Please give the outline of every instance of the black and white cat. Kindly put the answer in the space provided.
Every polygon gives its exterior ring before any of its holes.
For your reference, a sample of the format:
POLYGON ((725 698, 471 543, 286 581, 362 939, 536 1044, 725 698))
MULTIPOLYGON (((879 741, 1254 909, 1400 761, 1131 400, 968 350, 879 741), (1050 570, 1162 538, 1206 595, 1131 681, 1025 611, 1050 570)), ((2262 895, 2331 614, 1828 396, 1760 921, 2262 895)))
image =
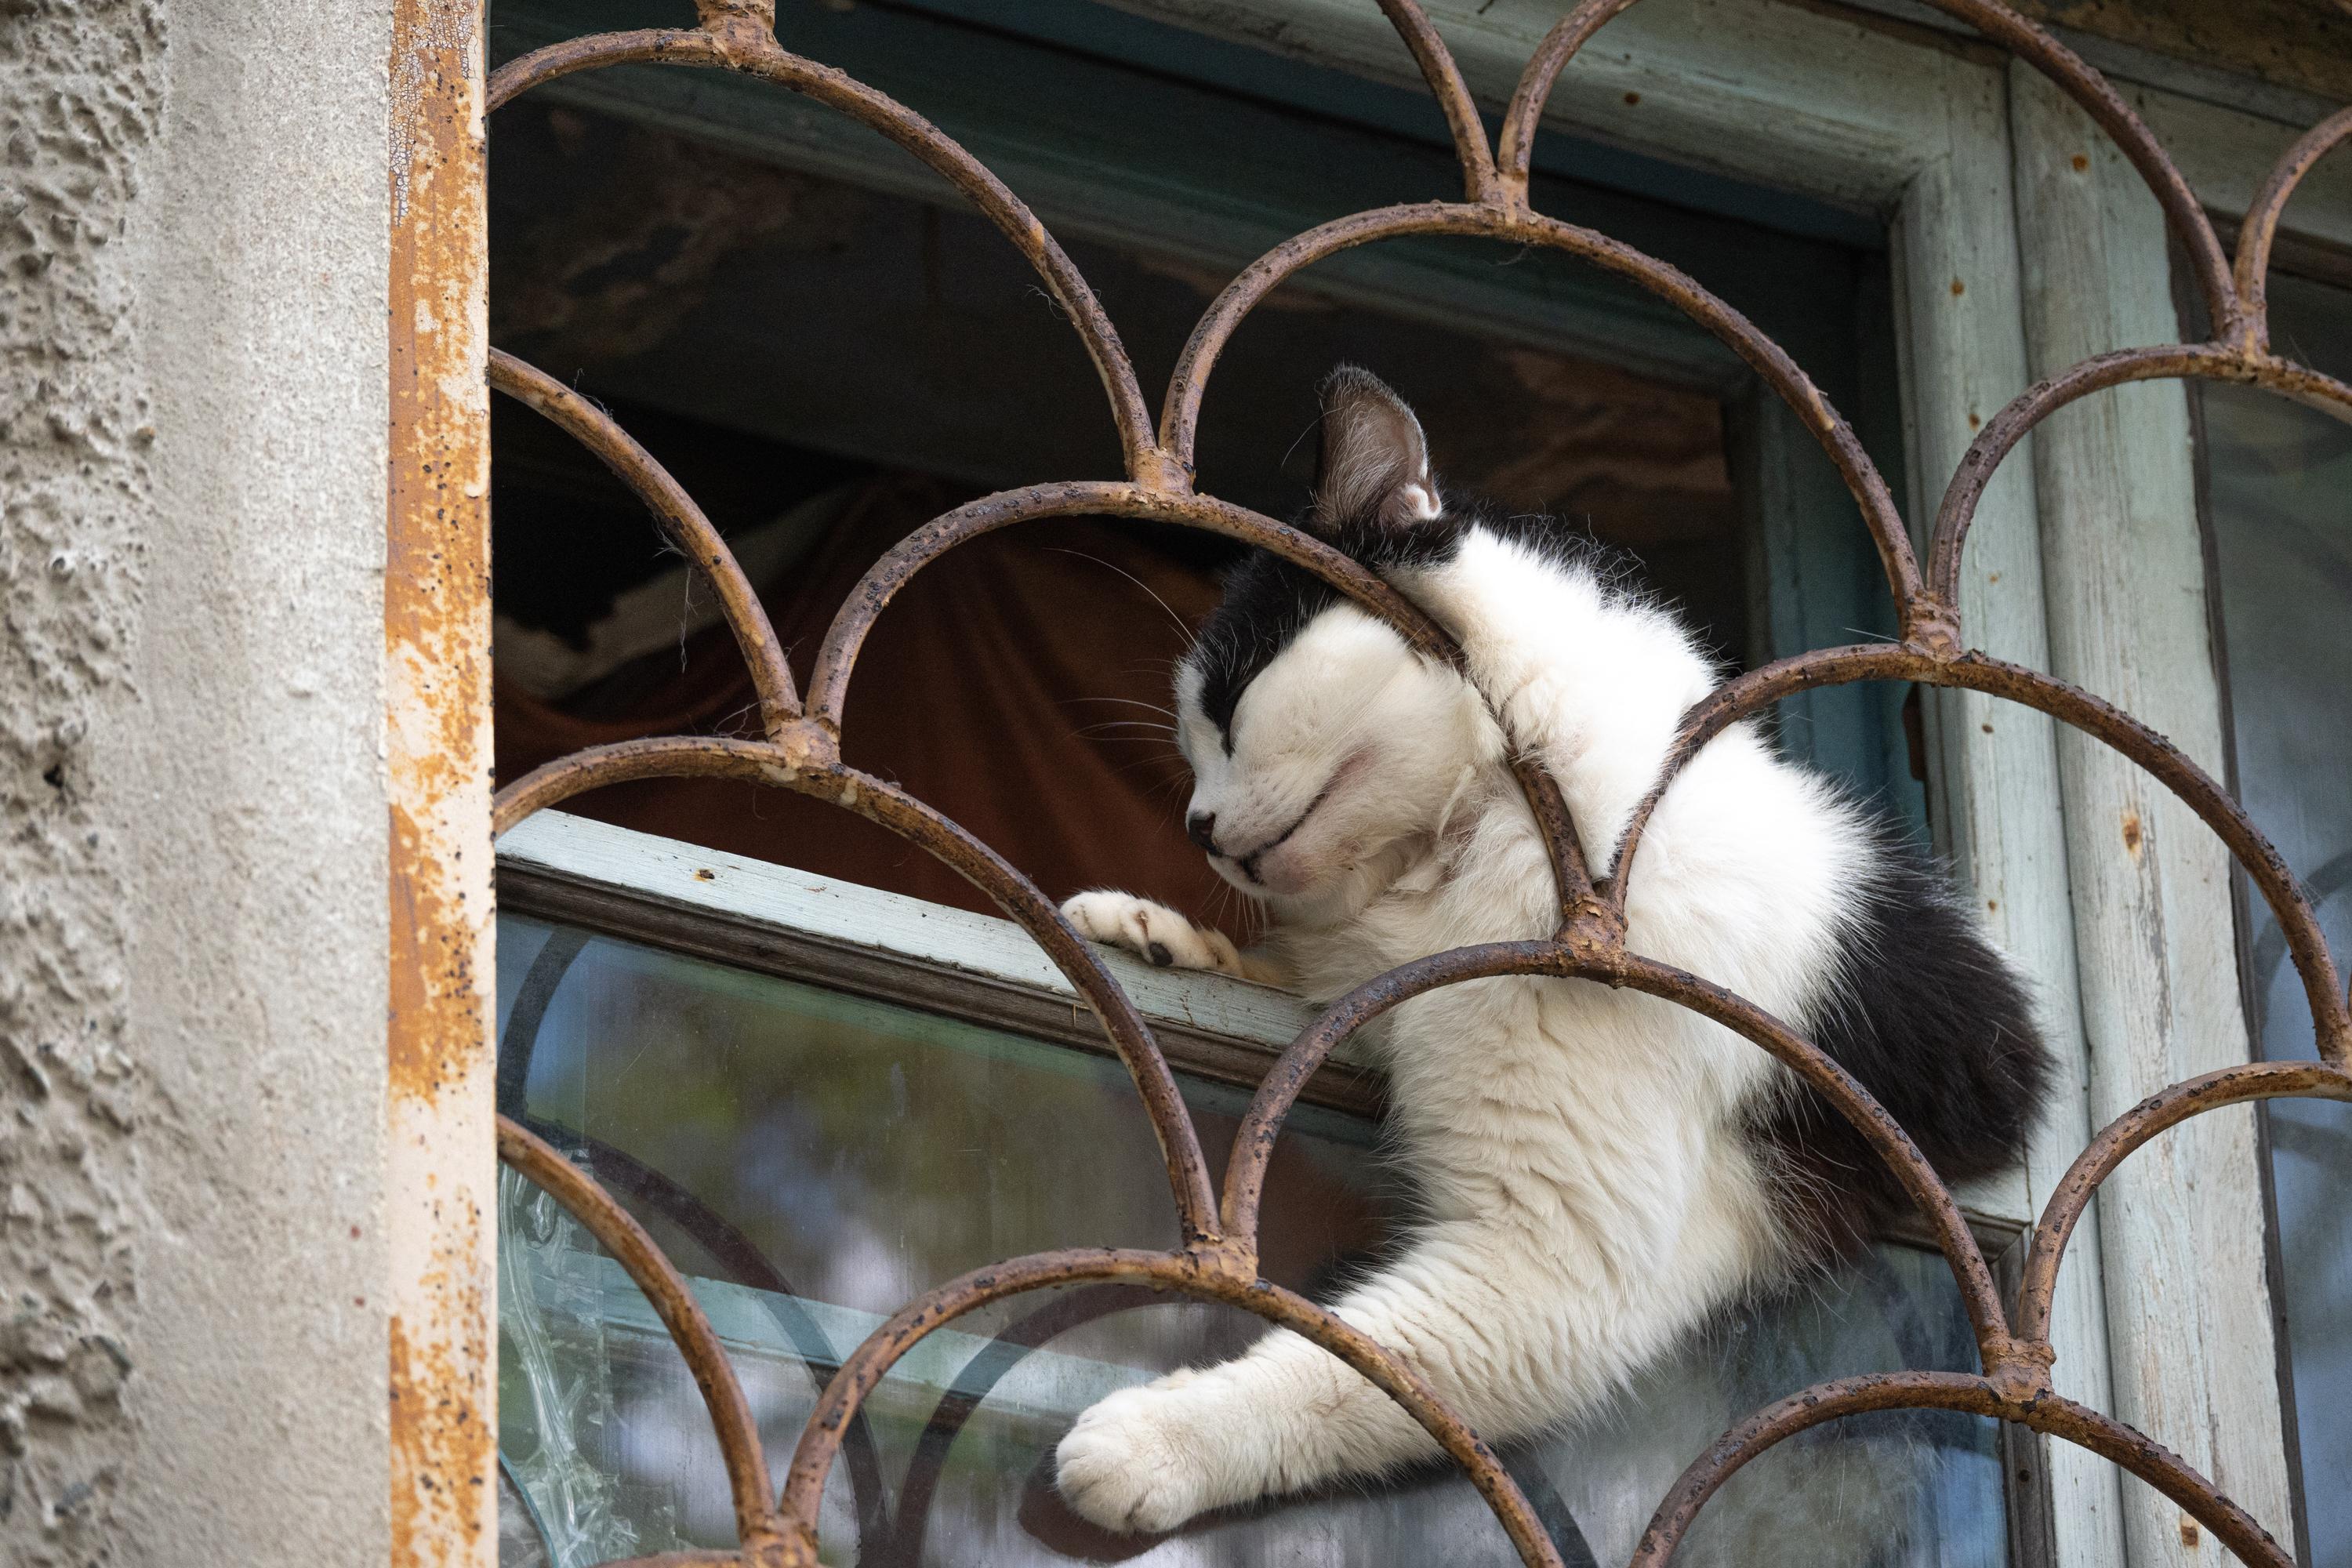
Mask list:
MULTIPOLYGON (((1660 770, 1681 714, 1717 677, 1671 614, 1613 585, 1577 532, 1550 520, 1482 515, 1441 497, 1415 416, 1371 374, 1344 367, 1325 383, 1321 473, 1306 526, 1383 576, 1460 641, 1471 679, 1424 655, 1318 579, 1262 552, 1242 565, 1177 673, 1178 741, 1195 777, 1187 826, 1222 877, 1265 906, 1270 934, 1249 952, 1162 906, 1114 891, 1079 893, 1064 909, 1081 932, 1167 963, 1240 973, 1325 1002, 1400 963, 1463 944, 1547 935, 1558 923, 1554 876, 1507 760, 1514 746, 1538 754, 1560 784, 1595 875, 1605 874, 1629 814, 1660 770)), ((1375 1034, 1399 1142, 1424 1209, 1403 1251, 1334 1303, 1336 1312, 1408 1361, 1488 1440, 1530 1433, 1591 1409, 1721 1307, 1848 1252, 1906 1198, 1856 1132, 1760 1048, 1673 1004, 1587 982, 1511 978, 1465 983, 1403 1004, 1375 1034)), ((1893 1111, 1947 1180, 1987 1173, 2018 1156, 2051 1071, 2025 991, 1937 870, 1838 791, 1743 724, 1706 746, 1666 793, 1637 850, 1626 914, 1629 948, 1725 985, 1809 1034, 1893 1111)), ((1059 1489, 1081 1514, 1112 1530, 1163 1531, 1206 1510, 1436 1457, 1435 1445, 1400 1407, 1320 1348, 1278 1331, 1234 1361, 1115 1394, 1085 1412, 1057 1450, 1059 1489)))

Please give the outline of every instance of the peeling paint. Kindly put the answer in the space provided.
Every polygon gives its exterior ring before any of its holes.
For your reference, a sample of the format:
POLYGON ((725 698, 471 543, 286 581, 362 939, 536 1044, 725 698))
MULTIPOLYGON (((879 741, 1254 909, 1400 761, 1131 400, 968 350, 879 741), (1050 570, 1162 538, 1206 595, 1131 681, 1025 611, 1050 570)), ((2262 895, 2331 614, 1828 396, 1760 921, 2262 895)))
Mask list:
MULTIPOLYGON (((478 6, 465 5, 404 5, 399 7, 395 26, 403 29, 392 55, 389 159, 393 183, 393 216, 395 226, 406 221, 422 137, 431 134, 426 123, 436 115, 436 101, 447 95, 452 78, 460 84, 478 76, 483 63, 475 58, 475 43, 480 33, 478 6)), ((464 133, 478 142, 482 132, 478 95, 464 133)))

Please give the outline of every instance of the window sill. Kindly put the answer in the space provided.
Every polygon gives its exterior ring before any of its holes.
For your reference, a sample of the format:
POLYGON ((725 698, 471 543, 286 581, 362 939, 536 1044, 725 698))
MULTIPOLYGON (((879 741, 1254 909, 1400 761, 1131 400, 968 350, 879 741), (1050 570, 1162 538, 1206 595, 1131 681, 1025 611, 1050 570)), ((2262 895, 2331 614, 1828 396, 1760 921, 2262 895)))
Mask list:
MULTIPOLYGON (((548 810, 518 826, 498 844, 499 906, 748 969, 884 999, 1104 1054, 1110 1049, 1101 1028, 1045 953, 1014 923, 548 810)), ((1277 1057, 1316 1016, 1315 1009, 1287 993, 1215 973, 1160 969, 1106 948, 1104 962, 1147 1020, 1173 1068, 1255 1089, 1277 1057)), ((1381 1087, 1362 1044, 1349 1041, 1307 1084, 1303 1100, 1361 1116, 1378 1114, 1381 1087)))

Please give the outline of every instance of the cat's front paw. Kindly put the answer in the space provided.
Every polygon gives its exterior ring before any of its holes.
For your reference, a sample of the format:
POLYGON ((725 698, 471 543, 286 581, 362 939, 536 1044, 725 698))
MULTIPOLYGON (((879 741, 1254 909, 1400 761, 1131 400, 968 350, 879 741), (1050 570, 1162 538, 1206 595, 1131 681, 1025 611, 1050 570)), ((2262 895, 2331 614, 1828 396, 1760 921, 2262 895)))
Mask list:
POLYGON ((1221 1440, 1217 1434, 1202 1430, 1173 1385, 1186 1374, 1113 1394, 1084 1412, 1056 1449, 1056 1487, 1071 1510, 1103 1529, 1122 1533, 1170 1531, 1216 1501, 1210 1493, 1209 1447, 1221 1440))
POLYGON ((1233 942, 1221 932, 1199 926, 1168 906, 1123 892, 1099 890, 1078 893, 1063 903, 1062 913, 1080 934, 1091 940, 1126 948, 1157 966, 1213 970, 1231 974, 1244 973, 1244 963, 1233 942))

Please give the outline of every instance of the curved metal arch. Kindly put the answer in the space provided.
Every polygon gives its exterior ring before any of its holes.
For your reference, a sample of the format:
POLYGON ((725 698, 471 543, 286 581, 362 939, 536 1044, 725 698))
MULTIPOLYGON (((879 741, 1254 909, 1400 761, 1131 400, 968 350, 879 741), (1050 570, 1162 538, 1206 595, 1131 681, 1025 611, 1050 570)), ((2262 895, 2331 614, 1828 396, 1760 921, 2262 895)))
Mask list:
POLYGON ((916 1439, 905 1467, 891 1533, 881 1548, 880 1563, 885 1568, 921 1563, 929 1517, 929 1503, 941 1479, 949 1457, 967 1423, 998 1384, 1055 1337, 1079 1327, 1142 1306, 1158 1304, 1157 1295, 1139 1286, 1081 1286, 995 1330, 985 1345, 958 1369, 953 1390, 942 1392, 916 1439))
POLYGON ((1787 404, 1826 452, 1864 515, 1907 638, 1951 626, 1952 609, 1928 600, 1906 530, 1891 494, 1849 426, 1797 363, 1740 312, 1675 267, 1600 233, 1517 207, 1425 202, 1375 209, 1335 219, 1282 243, 1236 276, 1196 324, 1182 352, 1163 405, 1160 442, 1172 458, 1192 472, 1200 408, 1213 365, 1239 324, 1274 289, 1311 263, 1377 239, 1434 235, 1477 237, 1560 250, 1628 279, 1680 310, 1730 348, 1787 404))
MULTIPOLYGON (((812 1395, 821 1394, 842 1353, 809 1310, 799 1290, 752 1242, 689 1190, 655 1168, 599 1140, 581 1135, 582 1148, 594 1170, 613 1173, 621 1200, 644 1204, 688 1234, 735 1283, 762 1293, 761 1307, 789 1344, 810 1381, 812 1395)), ((862 1555, 868 1544, 887 1540, 898 1523, 871 1424, 862 1413, 845 1436, 846 1466, 856 1548, 862 1555)))
POLYGON ((1897 1121, 1846 1070, 1814 1045, 1761 1009, 1700 977, 1625 951, 1620 944, 1570 940, 1491 943, 1450 950, 1393 968, 1337 1000, 1272 1066, 1236 1131, 1226 1173, 1222 1213, 1228 1233, 1255 1235, 1265 1175, 1283 1120, 1304 1085, 1340 1040, 1395 1006, 1448 986, 1482 978, 1538 976, 1592 982, 1635 991, 1683 1006, 1746 1037, 1797 1073, 1864 1137, 1919 1206, 1953 1272, 1984 1360, 1990 1365, 2015 1359, 2016 1352, 1997 1289, 1980 1250, 1950 1194, 1897 1121))
MULTIPOLYGON (((2163 209, 2189 257, 2216 327, 2233 336, 2240 311, 2229 264, 2201 205, 2153 133, 2101 75, 2051 35, 1997 0, 1926 0, 1931 6, 1969 25, 2049 79, 2086 111, 2131 162, 2163 209)), ((1541 114, 1559 75, 1596 32, 1639 0, 1585 0, 1549 32, 1526 66, 1505 116, 1500 161, 1505 177, 1524 185, 1541 114)))
POLYGON ((1468 1476, 1497 1516, 1528 1568, 1565 1568, 1538 1518, 1490 1448, 1453 1415, 1425 1382, 1388 1351, 1339 1318, 1295 1293, 1235 1268, 1223 1255, 1196 1251, 1171 1253, 1104 1247, 1034 1254, 973 1270, 919 1297, 875 1331, 848 1358, 805 1426, 788 1471, 781 1508, 794 1518, 813 1520, 842 1429, 888 1370, 915 1342, 959 1316, 995 1300, 1058 1284, 1129 1282, 1244 1309, 1330 1351, 1402 1406, 1468 1476))
POLYGON ((1661 1568, 1671 1560, 1700 1507, 1733 1473, 1777 1444, 1803 1431, 1843 1416, 1896 1409, 1941 1409, 2013 1421, 2100 1454, 2141 1477, 2209 1529, 2245 1563, 2294 1568, 2294 1564, 2261 1525, 2175 1454, 2124 1424, 2046 1391, 2021 1395, 2004 1391, 1993 1380, 1967 1373, 1914 1372, 1871 1374, 1815 1384, 1766 1406, 1730 1430, 1684 1472, 1654 1514, 1632 1558, 1632 1568, 1661 1568))
MULTIPOLYGON (((2133 382, 2159 379, 2206 379, 2259 385, 2352 423, 2352 386, 2270 351, 2266 281, 2276 230, 2286 204, 2315 163, 2352 136, 2352 107, 2330 116, 2296 141, 2275 162, 2246 214, 2231 270, 2218 279, 2200 261, 2200 275, 2217 336, 2212 342, 2153 345, 2095 355, 2026 390, 1997 414, 1970 443, 1939 501, 1929 549, 1929 591, 1956 604, 1962 551, 1979 503, 1995 470, 2028 432, 2051 414, 2090 393, 2133 382)), ((2133 115, 2130 121, 2170 178, 2160 181, 2141 168, 2174 226, 2187 239, 2188 227, 2169 193, 2186 184, 2133 115)), ((1955 15, 1984 7, 1988 0, 1929 0, 1955 15)), ((2042 62, 2035 62, 2088 108, 2091 101, 2042 62)), ((2189 197, 2197 227, 2210 237, 2210 226, 2189 197)), ((2101 78, 2095 87, 2108 99, 2115 97, 2101 78)), ((2078 71, 2097 76, 2066 54, 2078 71)))
POLYGON ((2032 1377, 2037 1370, 2032 1351, 2011 1334, 1998 1290, 1981 1251, 1949 1190, 1896 1120, 1844 1068, 1811 1042, 1754 1004, 1701 977, 1634 955, 1629 958, 1621 981, 1625 986, 1680 1005, 1742 1035, 1797 1072, 1859 1131, 1906 1188, 1937 1237, 1938 1247, 1951 1268, 1984 1363, 1990 1372, 2032 1377))
POLYGON ((1506 198, 1479 111, 1452 55, 1417 0, 1375 0, 1389 21, 1405 43, 1445 118, 1464 178, 1465 202, 1491 203, 1506 198))
POLYGON ((1619 842, 1612 877, 1602 884, 1602 896, 1622 916, 1636 850, 1648 823, 1673 781, 1710 740, 1781 699, 1801 691, 1873 679, 1901 679, 1977 691, 2033 708, 2103 742, 2154 778, 2211 828, 2262 893, 2294 955, 2313 1014, 2323 1056, 2338 1068, 2352 1069, 2352 1024, 2323 931, 2292 868, 2220 784, 2159 733, 2095 696, 2025 667, 1971 652, 1950 658, 1901 644, 1874 644, 1814 650, 1766 665, 1732 680, 1685 711, 1660 776, 1637 805, 1619 842))
MULTIPOLYGON (((809 717, 838 738, 850 674, 876 618, 914 575, 964 542, 1022 521, 1070 515, 1112 515, 1192 527, 1255 545, 1315 573, 1390 626, 1412 648, 1460 668, 1463 659, 1452 638, 1381 579, 1337 550, 1297 529, 1212 497, 1099 481, 1076 481, 1028 487, 982 498, 930 521, 892 548, 854 586, 825 633, 810 680, 809 717)), ((1515 756, 1509 763, 1544 840, 1558 883, 1563 920, 1591 902, 1593 886, 1585 853, 1556 781, 1531 757, 1515 756)))
POLYGON ((2286 204, 2309 171, 2319 160, 2352 136, 2352 106, 2336 112, 2299 138, 2277 161, 2248 208, 2241 231, 2232 278, 2251 329, 2246 339, 2252 351, 2268 352, 2267 280, 2275 233, 2286 204))
MULTIPOLYGON (((783 744, 707 737, 673 737, 593 747, 545 764, 499 792, 494 805, 493 831, 501 832, 532 813, 577 794, 613 784, 659 777, 722 777, 783 788, 848 809, 925 849, 982 891, 1037 942, 1095 1013, 1133 1079, 1160 1145, 1187 1246, 1228 1246, 1218 1231, 1216 1201, 1202 1152, 1175 1080, 1143 1017, 1110 973, 1093 945, 1080 940, 1033 883, 961 827, 887 783, 833 761, 829 752, 804 744, 810 730, 803 724, 783 744)), ((1254 1258, 1254 1236, 1245 1245, 1254 1258)))
POLYGON ((763 731, 772 737, 800 716, 800 703, 785 656, 768 615, 732 552, 694 500, 658 461, 588 398, 514 355, 493 347, 488 355, 488 383, 492 389, 512 397, 552 422, 596 457, 654 512, 665 533, 696 568, 719 598, 724 616, 744 658, 760 701, 763 731))
POLYGON ((630 63, 686 65, 730 69, 774 83, 854 118, 900 146, 953 184, 1029 260, 1086 347, 1109 399, 1128 476, 1140 483, 1165 483, 1176 477, 1153 440, 1148 408, 1123 343, 1089 285, 1035 215, 976 158, 919 114, 834 68, 812 62, 783 49, 765 28, 737 26, 593 36, 545 47, 501 66, 489 83, 488 110, 495 110, 529 88, 584 69, 630 63))
POLYGON ((1608 21, 1630 7, 1637 0, 1584 0, 1548 31, 1523 68, 1503 118, 1496 158, 1504 178, 1524 192, 1529 178, 1531 160, 1543 113, 1559 77, 1587 41, 1608 21))
POLYGON ((2256 1061, 2222 1068, 2171 1086, 2140 1101, 2099 1131, 2056 1184, 2034 1232, 2021 1278, 2018 1322, 2025 1338, 2047 1340, 2056 1279, 2073 1233, 2095 1190, 2131 1154, 2155 1137, 2191 1119, 2222 1108, 2272 1099, 2305 1098, 2352 1102, 2352 1075, 2324 1063, 2295 1061, 2256 1061))
POLYGON ((2129 161, 2164 212, 2169 227, 2184 247, 2218 335, 2238 337, 2242 311, 2231 282, 2230 265, 2202 205, 2152 132, 2105 77, 2047 31, 2016 13, 2000 0, 1927 0, 1933 7, 1966 23, 2048 79, 2085 111, 2129 161))
POLYGON ((684 1358, 704 1399, 726 1465, 739 1539, 747 1549, 758 1550, 782 1538, 782 1519, 770 1501, 772 1487, 755 1419, 740 1385, 703 1310, 666 1256, 629 1214, 548 1143, 502 1114, 496 1121, 499 1158, 554 1198, 615 1258, 654 1308, 684 1358))
POLYGON ((1398 631, 1411 647, 1449 662, 1456 657, 1452 640, 1416 606, 1353 559, 1304 531, 1213 498, 1104 481, 1046 483, 984 496, 943 514, 908 535, 867 569, 838 609, 819 647, 810 681, 809 715, 839 734, 852 670, 877 617, 916 574, 961 544, 1023 521, 1073 516, 1112 516, 1188 526, 1267 549, 1324 579, 1398 631))
POLYGON ((2313 369, 2252 349, 2217 343, 2153 345, 2109 352, 2077 363, 2059 374, 2031 386, 1996 414, 1971 441, 1940 500, 1931 541, 1928 575, 1931 593, 1957 596, 1963 547, 1979 501, 1996 469, 2028 433, 2050 415, 2090 394, 2124 384, 2152 380, 2197 379, 2253 384, 2280 394, 2352 424, 2352 387, 2313 369))

